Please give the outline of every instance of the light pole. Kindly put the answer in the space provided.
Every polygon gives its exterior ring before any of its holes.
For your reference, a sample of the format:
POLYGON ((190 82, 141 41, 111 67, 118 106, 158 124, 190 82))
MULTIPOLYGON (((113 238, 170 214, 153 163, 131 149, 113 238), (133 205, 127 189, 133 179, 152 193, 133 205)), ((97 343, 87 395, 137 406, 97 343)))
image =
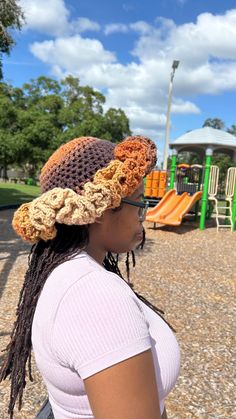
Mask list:
POLYGON ((179 64, 180 61, 176 60, 174 60, 172 64, 172 71, 171 73, 169 86, 168 99, 167 116, 166 120, 165 139, 164 151, 163 166, 163 170, 167 170, 168 155, 169 143, 169 136, 170 120, 171 104, 172 98, 173 82, 175 71, 178 68, 179 64))

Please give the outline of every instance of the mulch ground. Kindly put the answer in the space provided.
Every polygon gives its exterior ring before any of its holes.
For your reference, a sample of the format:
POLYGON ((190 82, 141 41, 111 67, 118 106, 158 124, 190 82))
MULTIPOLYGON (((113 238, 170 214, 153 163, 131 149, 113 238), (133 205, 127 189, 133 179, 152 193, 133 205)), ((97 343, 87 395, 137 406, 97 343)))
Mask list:
MULTIPOLYGON (((236 418, 235 388, 235 368, 236 328, 235 310, 236 256, 236 232, 231 233, 228 229, 217 233, 213 220, 204 231, 200 231, 193 223, 185 222, 178 228, 160 227, 153 231, 152 224, 146 224, 147 239, 145 249, 137 252, 137 262, 131 278, 135 289, 164 311, 167 319, 175 328, 182 354, 181 373, 175 388, 169 396, 166 405, 169 419, 188 419, 192 418, 213 419, 236 418)), ((27 264, 27 255, 30 247, 16 237, 11 228, 12 210, 0 211, 0 299, 0 350, 4 349, 8 341, 14 318, 14 313, 27 264)), ((27 384, 22 411, 15 413, 14 418, 34 418, 47 393, 37 371, 34 366, 35 382, 27 384)), ((8 380, 0 385, 0 419, 9 419, 6 407, 9 394, 9 384, 8 380)), ((5 355, 0 352, 0 362, 5 355)))

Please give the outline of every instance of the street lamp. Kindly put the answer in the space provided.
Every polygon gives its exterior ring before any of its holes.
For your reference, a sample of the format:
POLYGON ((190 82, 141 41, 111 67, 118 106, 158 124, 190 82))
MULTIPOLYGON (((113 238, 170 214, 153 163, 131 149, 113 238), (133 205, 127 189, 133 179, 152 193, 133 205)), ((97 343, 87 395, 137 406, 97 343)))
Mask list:
POLYGON ((172 64, 172 71, 170 77, 170 78, 168 97, 167 117, 166 120, 165 139, 164 153, 163 164, 163 170, 167 170, 168 155, 169 143, 169 136, 170 120, 171 104, 172 98, 173 82, 175 71, 178 68, 180 61, 176 60, 174 60, 172 64))

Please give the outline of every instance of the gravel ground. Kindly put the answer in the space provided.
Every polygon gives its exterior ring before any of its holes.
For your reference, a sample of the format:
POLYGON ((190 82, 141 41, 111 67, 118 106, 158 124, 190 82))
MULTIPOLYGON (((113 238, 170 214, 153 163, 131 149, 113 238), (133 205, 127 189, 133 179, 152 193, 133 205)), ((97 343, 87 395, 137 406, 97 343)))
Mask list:
MULTIPOLYGON (((178 228, 160 227, 153 231, 152 224, 146 224, 147 239, 145 249, 138 252, 137 263, 132 275, 132 280, 136 289, 165 312, 167 320, 174 326, 181 349, 182 357, 181 373, 175 388, 169 396, 166 405, 169 419, 181 418, 200 418, 205 419, 236 418, 235 389, 235 338, 236 334, 235 321, 236 240, 236 232, 232 233, 226 229, 217 233, 213 224, 209 224, 204 232, 199 231, 194 224, 187 221, 178 228)), ((0 211, 1 234, 0 239, 0 295, 1 299, 0 310, 0 351, 6 346, 14 319, 14 313, 26 266, 29 247, 15 236, 10 226, 13 210, 0 211)), ((20 413, 16 412, 13 418, 33 418, 46 394, 45 390, 37 370, 34 368, 35 381, 27 386, 24 399, 24 406, 20 413)), ((7 381, 0 385, 0 419, 8 418, 6 406, 10 386, 7 381)), ((1 352, 0 361, 4 358, 1 352)))

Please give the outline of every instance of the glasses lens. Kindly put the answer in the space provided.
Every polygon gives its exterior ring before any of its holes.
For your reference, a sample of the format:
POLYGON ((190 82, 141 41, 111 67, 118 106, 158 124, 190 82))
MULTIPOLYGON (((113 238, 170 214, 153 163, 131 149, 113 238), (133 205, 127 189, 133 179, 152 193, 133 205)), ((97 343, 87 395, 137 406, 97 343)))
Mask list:
POLYGON ((139 217, 141 221, 143 218, 143 216, 144 208, 139 207, 139 217))
POLYGON ((149 206, 149 202, 147 201, 145 202, 145 206, 144 208, 140 208, 141 212, 142 215, 140 215, 140 219, 142 217, 142 221, 145 221, 147 211, 149 206))
POLYGON ((139 215, 140 221, 144 221, 145 219, 146 214, 148 207, 148 203, 146 203, 145 207, 140 207, 139 210, 139 215))

